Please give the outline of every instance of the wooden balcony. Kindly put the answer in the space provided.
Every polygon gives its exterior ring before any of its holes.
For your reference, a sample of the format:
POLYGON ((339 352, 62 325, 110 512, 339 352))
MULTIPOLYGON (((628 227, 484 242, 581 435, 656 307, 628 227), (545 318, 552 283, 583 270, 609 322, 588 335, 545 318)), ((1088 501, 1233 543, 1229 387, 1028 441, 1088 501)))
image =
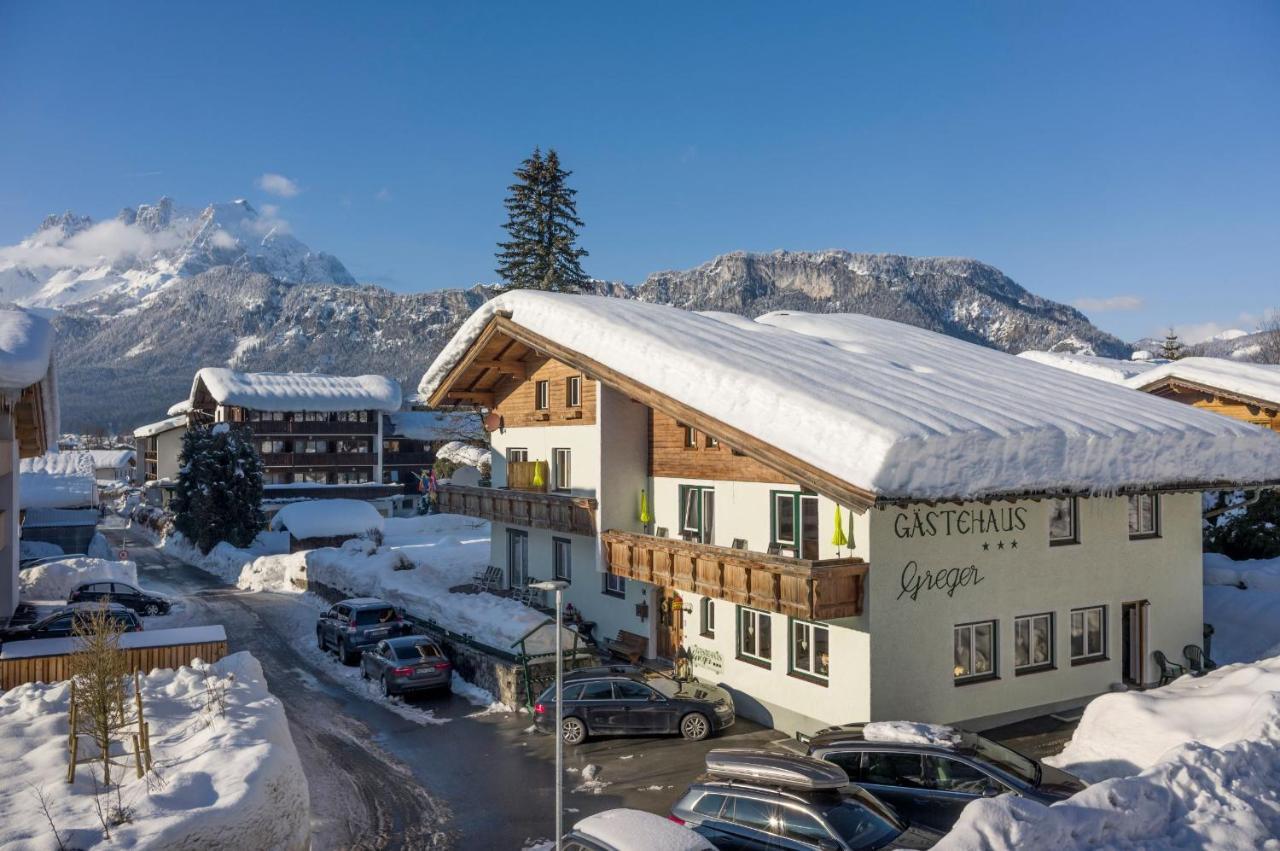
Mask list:
POLYGON ((596 535, 596 517, 597 501, 591 498, 494 488, 441 485, 438 492, 440 512, 470 516, 507 524, 552 530, 564 533, 591 536, 596 535))
POLYGON ((607 529, 600 535, 604 544, 608 571, 614 575, 729 601, 738 604, 809 620, 823 620, 862 615, 868 564, 856 558, 812 560, 790 558, 607 529))
POLYGON ((508 462, 507 467, 507 486, 512 490, 535 492, 547 492, 550 481, 550 472, 548 463, 544 461, 527 461, 525 462, 508 462))

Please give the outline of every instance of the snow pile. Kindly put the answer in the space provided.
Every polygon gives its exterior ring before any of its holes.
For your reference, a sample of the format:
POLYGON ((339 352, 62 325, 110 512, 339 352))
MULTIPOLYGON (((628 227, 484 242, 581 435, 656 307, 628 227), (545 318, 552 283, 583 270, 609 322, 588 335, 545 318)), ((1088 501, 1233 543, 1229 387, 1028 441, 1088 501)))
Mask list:
POLYGON ((1089 704, 1080 725, 1063 755, 1046 761, 1098 783, 1064 801, 1049 807, 1010 795, 975 801, 964 810, 954 830, 935 847, 939 849, 1053 848, 1059 850, 1105 848, 1271 848, 1280 832, 1280 681, 1280 657, 1248 665, 1234 665, 1199 678, 1183 678, 1166 687, 1142 693, 1108 694, 1089 704))
POLYGON ((918 722, 901 721, 870 722, 863 727, 863 735, 866 740, 872 741, 904 743, 950 747, 961 744, 961 733, 953 728, 945 726, 918 722))
POLYGON ((215 401, 224 405, 235 405, 262 411, 307 411, 330 412, 362 410, 374 410, 389 413, 398 411, 401 403, 401 391, 397 381, 382 375, 335 376, 312 373, 245 373, 224 368, 206 367, 198 371, 193 381, 191 399, 195 398, 198 389, 202 384, 215 401))
POLYGON ((478 413, 463 411, 400 411, 390 415, 391 429, 390 437, 400 437, 427 442, 464 440, 481 441, 486 439, 481 417, 478 413))
POLYGON ((361 535, 370 530, 383 530, 385 520, 368 502, 346 499, 324 499, 290 503, 279 510, 271 520, 270 527, 272 531, 287 530, 296 540, 351 535, 361 535))
POLYGON ((436 453, 436 458, 447 460, 459 465, 477 467, 491 463, 491 453, 489 449, 454 440, 444 445, 436 453))
POLYGON ((900 323, 865 316, 774 312, 753 321, 725 314, 696 314, 672 307, 614 298, 517 290, 488 301, 471 316, 424 374, 419 391, 432 394, 496 314, 509 315, 514 323, 878 497, 970 499, 1008 493, 1072 490, 1106 494, 1121 488, 1264 481, 1280 467, 1280 436, 1247 424, 900 323))
POLYGON ((1280 592, 1280 558, 1235 561, 1220 553, 1205 553, 1203 557, 1204 565, 1204 584, 1209 585, 1228 585, 1266 591, 1280 592))
POLYGON ((1161 365, 1125 382, 1128 386, 1141 389, 1169 379, 1235 394, 1273 405, 1280 404, 1280 365, 1249 363, 1232 359, 1203 357, 1188 357, 1161 365))
MULTIPOLYGON (((193 667, 152 671, 143 681, 143 698, 161 783, 149 792, 147 779, 137 780, 131 767, 122 772, 121 802, 132 810, 132 821, 112 829, 112 844, 119 847, 227 849, 306 849, 309 844, 310 817, 307 785, 281 703, 269 693, 259 662, 243 651, 208 666, 208 676, 193 667), (226 687, 225 715, 206 707, 209 683, 226 687)), ((68 847, 87 848, 105 843, 95 810, 90 765, 81 765, 74 785, 65 784, 69 685, 26 684, 0 695, 0 762, 8 768, 0 778, 0 849, 57 849, 57 844, 31 786, 43 788, 53 820, 68 847)))
POLYGON ((1215 628, 1210 647, 1211 658, 1218 663, 1249 662, 1262 658, 1280 655, 1280 569, 1280 559, 1233 561, 1222 554, 1204 553, 1204 620, 1215 628))
POLYGON ((714 846, 696 832, 676 824, 669 819, 652 813, 631 809, 620 808, 597 813, 579 821, 574 825, 574 829, 603 842, 610 847, 661 849, 665 851, 714 851, 714 846))
POLYGON ((84 583, 103 581, 121 581, 137 586, 137 565, 131 561, 116 561, 90 557, 75 557, 29 567, 19 572, 19 599, 30 601, 66 601, 76 587, 84 583))
POLYGON ((1164 361, 1153 362, 1149 359, 1135 360, 1125 360, 1064 352, 1051 352, 1031 350, 1020 353, 1018 357, 1054 367, 1078 374, 1116 384, 1122 384, 1129 379, 1154 369, 1157 364, 1164 361))
POLYGON ((59 545, 48 542, 22 539, 20 543, 20 559, 45 558, 64 555, 64 551, 59 545))
POLYGON ((130 467, 135 458, 135 451, 131 449, 111 449, 109 450, 83 450, 91 457, 93 468, 98 469, 107 468, 122 470, 130 467))

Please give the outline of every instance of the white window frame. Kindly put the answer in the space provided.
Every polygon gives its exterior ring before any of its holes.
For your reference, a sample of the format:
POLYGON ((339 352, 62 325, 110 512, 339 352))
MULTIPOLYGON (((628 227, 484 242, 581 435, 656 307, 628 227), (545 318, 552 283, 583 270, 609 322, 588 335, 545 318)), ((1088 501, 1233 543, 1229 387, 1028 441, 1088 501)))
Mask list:
POLYGON ((528 461, 528 455, 529 449, 513 447, 507 449, 506 454, 507 463, 524 463, 528 461))
POLYGON ((552 472, 555 492, 569 492, 572 488, 572 459, 571 448, 553 448, 552 455, 554 468, 552 472))
POLYGON ((1055 661, 1055 646, 1054 617, 1052 612, 1045 612, 1030 615, 1015 617, 1014 622, 1014 672, 1031 672, 1053 668, 1055 661), (1037 623, 1043 623, 1048 637, 1047 658, 1042 660, 1036 660, 1033 641, 1037 623), (1019 665, 1018 660, 1018 649, 1019 633, 1025 628, 1027 640, 1026 644, 1028 655, 1027 661, 1019 665))
POLYGON ((1071 638, 1074 638, 1078 618, 1080 625, 1080 633, 1083 637, 1081 654, 1076 654, 1073 641, 1069 647, 1070 657, 1073 664, 1107 659, 1108 634, 1107 605, 1095 605, 1071 610, 1070 617, 1071 638), (1099 627, 1098 644, 1094 646, 1090 644, 1090 633, 1088 627, 1088 614, 1098 612, 1099 627))
POLYGON ((783 547, 798 549, 797 537, 798 527, 798 501, 801 495, 798 491, 796 492, 773 492, 772 518, 774 527, 771 531, 773 542, 783 547), (780 534, 780 520, 783 516, 783 510, 780 504, 783 500, 788 500, 789 507, 786 512, 792 527, 791 540, 783 539, 780 534))
POLYGON ((1127 502, 1129 539, 1134 540, 1156 538, 1160 537, 1160 504, 1159 493, 1137 493, 1129 495, 1127 502), (1141 524, 1142 516, 1141 504, 1143 500, 1150 500, 1151 508, 1150 516, 1151 524, 1150 529, 1144 529, 1141 524), (1134 524, 1135 516, 1139 522, 1136 529, 1134 524))
POLYGON ((1080 543, 1079 520, 1079 504, 1076 496, 1049 500, 1049 542, 1051 546, 1060 546, 1076 544, 1080 543), (1064 503, 1068 506, 1070 525, 1069 533, 1065 536, 1054 536, 1052 522, 1054 508, 1057 503, 1064 503))
POLYGON ((790 619, 788 651, 790 655, 790 674, 802 677, 828 681, 830 676, 830 631, 826 625, 797 619, 790 619), (820 661, 817 645, 817 632, 826 634, 826 651, 828 658, 826 672, 819 672, 818 667, 820 661), (801 633, 807 633, 808 650, 803 658, 798 652, 797 639, 801 633))
POLYGON ((535 409, 540 411, 545 410, 549 410, 549 380, 540 380, 535 382, 535 409))
POLYGON ((558 537, 552 537, 552 555, 553 579, 572 582, 572 541, 566 538, 558 537))
POLYGON ((766 666, 772 666, 772 619, 769 612, 739 605, 737 615, 737 629, 736 644, 738 657, 766 666), (762 655, 760 637, 763 632, 769 635, 768 655, 762 655), (750 649, 746 646, 749 637, 750 649))
POLYGON ((953 680, 957 685, 972 682, 983 681, 996 678, 998 674, 998 650, 999 644, 998 621, 994 619, 957 624, 953 629, 953 680), (989 670, 978 672, 976 666, 978 655, 976 648, 976 638, 978 627, 990 626, 991 642, 989 656, 990 666, 989 670), (967 633, 969 638, 967 667, 968 673, 960 674, 960 666, 955 663, 956 649, 959 645, 959 636, 963 633, 967 633))
POLYGON ((566 407, 580 407, 582 404, 581 396, 582 380, 581 376, 569 376, 566 382, 566 407))
POLYGON ((621 597, 625 597, 626 583, 625 578, 605 571, 603 575, 602 593, 612 596, 621 597))

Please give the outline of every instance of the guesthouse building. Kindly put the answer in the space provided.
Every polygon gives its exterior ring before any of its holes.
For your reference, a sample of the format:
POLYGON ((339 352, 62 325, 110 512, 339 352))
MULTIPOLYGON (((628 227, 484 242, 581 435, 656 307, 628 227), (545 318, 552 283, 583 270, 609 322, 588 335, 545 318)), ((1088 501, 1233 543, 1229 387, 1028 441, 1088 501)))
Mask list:
POLYGON ((512 588, 550 577, 569 581, 566 598, 597 638, 639 643, 645 657, 689 661, 693 674, 731 689, 739 713, 788 732, 811 731, 833 723, 901 718, 985 726, 1073 706, 1112 688, 1156 682, 1155 650, 1175 657, 1202 637, 1200 491, 1230 486, 1271 484, 1263 470, 1280 470, 1280 436, 1151 395, 1143 395, 910 326, 864 316, 775 312, 754 320, 602 297, 516 291, 482 305, 426 371, 418 391, 430 406, 472 405, 489 413, 492 487, 441 486, 441 510, 492 520, 492 562, 512 588))

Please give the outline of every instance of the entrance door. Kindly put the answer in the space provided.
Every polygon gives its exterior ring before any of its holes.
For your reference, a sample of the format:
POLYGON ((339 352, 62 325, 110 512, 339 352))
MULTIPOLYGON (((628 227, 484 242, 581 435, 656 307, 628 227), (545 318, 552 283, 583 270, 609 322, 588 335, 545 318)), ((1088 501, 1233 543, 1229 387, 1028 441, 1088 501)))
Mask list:
POLYGON ((514 530, 508 530, 507 562, 509 588, 522 588, 528 584, 528 536, 526 532, 514 530))
POLYGON ((819 535, 818 500, 816 496, 804 495, 800 497, 800 528, 801 532, 800 559, 819 559, 819 535))
POLYGON ((659 595, 657 642, 657 652, 659 657, 669 660, 674 660, 682 643, 684 614, 678 591, 668 588, 660 588, 659 595))
POLYGON ((1134 685, 1146 684, 1147 628, 1149 601, 1136 601, 1122 604, 1122 674, 1124 682, 1134 685))

